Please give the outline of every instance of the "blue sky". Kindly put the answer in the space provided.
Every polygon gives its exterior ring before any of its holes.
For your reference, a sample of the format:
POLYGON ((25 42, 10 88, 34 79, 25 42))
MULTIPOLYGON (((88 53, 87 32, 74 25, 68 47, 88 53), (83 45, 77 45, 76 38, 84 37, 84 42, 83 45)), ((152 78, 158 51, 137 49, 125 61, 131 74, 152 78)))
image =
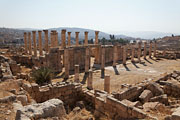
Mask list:
POLYGON ((163 32, 180 33, 180 0, 0 0, 0 27, 21 28, 42 28, 65 27, 79 27, 93 29, 102 31, 106 32, 117 33, 121 31, 156 31, 163 32))

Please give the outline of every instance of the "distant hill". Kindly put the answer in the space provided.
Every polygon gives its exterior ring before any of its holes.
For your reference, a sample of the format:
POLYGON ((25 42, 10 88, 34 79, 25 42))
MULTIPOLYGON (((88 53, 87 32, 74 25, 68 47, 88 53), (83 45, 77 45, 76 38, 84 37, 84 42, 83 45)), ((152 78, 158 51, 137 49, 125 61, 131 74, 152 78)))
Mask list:
MULTIPOLYGON (((38 31, 36 30, 41 30, 41 29, 25 28, 14 29, 12 28, 0 28, 0 41, 4 41, 7 42, 12 41, 16 39, 23 39, 23 33, 25 32, 29 32, 34 30, 38 31)), ((82 28, 74 28, 64 27, 61 27, 57 28, 52 28, 48 29, 49 31, 52 30, 57 30, 58 33, 60 33, 62 29, 66 29, 67 32, 72 32, 71 37, 74 38, 75 38, 75 32, 80 32, 79 35, 79 39, 80 41, 84 39, 84 32, 87 31, 89 32, 88 37, 88 39, 94 39, 95 37, 95 30, 82 28)), ((110 39, 110 34, 100 31, 99 35, 99 39, 106 38, 106 39, 110 39)), ((123 35, 115 35, 115 38, 121 38, 129 40, 134 40, 135 38, 130 37, 123 35)), ((59 39, 60 37, 60 35, 62 34, 58 34, 59 39)), ((42 35, 44 35, 43 33, 42 35)))
POLYGON ((166 33, 162 32, 150 31, 140 31, 134 32, 120 31, 121 32, 117 32, 115 33, 119 33, 129 36, 136 38, 147 39, 161 38, 167 36, 171 36, 172 34, 177 35, 174 33, 166 33))

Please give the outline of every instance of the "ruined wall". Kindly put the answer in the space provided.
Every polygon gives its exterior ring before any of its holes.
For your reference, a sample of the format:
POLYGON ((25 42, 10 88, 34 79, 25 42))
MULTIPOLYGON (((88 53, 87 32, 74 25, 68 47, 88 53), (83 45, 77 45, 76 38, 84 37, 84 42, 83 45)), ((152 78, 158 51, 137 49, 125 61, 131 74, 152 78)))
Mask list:
POLYGON ((78 67, 82 70, 86 69, 85 68, 85 61, 86 51, 86 47, 82 46, 78 46, 80 47, 76 47, 68 48, 69 52, 69 64, 70 68, 69 66, 70 69, 68 70, 74 70, 76 64, 80 66, 78 67))
POLYGON ((40 103, 48 100, 53 98, 57 98, 61 100, 66 104, 74 105, 73 104, 81 97, 77 97, 79 96, 79 92, 83 89, 82 88, 81 84, 75 83, 70 83, 60 82, 62 83, 57 82, 56 84, 48 84, 47 86, 43 86, 41 87, 38 85, 34 83, 30 84, 27 83, 23 84, 23 88, 29 93, 34 100, 36 100, 36 102, 40 103))
POLYGON ((136 119, 136 118, 141 119, 148 118, 147 114, 145 113, 141 110, 135 107, 132 107, 122 102, 115 98, 111 95, 108 94, 104 91, 97 90, 93 91, 85 90, 87 91, 83 91, 84 99, 87 102, 92 103, 90 104, 94 105, 95 111, 94 113, 97 118, 101 116, 105 116, 110 119, 131 119, 129 118, 136 119))

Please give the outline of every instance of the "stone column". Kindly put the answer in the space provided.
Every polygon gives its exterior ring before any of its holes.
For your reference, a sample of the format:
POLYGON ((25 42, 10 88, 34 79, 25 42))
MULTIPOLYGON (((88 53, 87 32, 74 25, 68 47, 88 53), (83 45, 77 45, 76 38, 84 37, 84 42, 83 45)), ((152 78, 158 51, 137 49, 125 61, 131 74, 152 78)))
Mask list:
POLYGON ((166 54, 166 50, 163 50, 163 55, 165 58, 166 54))
POLYGON ((64 49, 64 60, 65 74, 64 79, 68 79, 69 77, 69 50, 68 49, 64 49))
POLYGON ((85 41, 84 45, 88 45, 88 31, 86 31, 84 32, 85 36, 85 41))
POLYGON ((85 73, 88 73, 89 72, 90 64, 90 52, 89 48, 86 48, 86 52, 85 63, 85 73))
POLYGON ((138 45, 138 62, 141 63, 141 42, 139 42, 138 45))
POLYGON ((68 32, 68 46, 71 46, 71 32, 68 32))
POLYGON ((154 42, 154 52, 153 56, 156 57, 157 44, 155 40, 154 42))
POLYGON ((127 52, 126 54, 127 50, 126 52, 126 46, 123 46, 123 62, 124 66, 126 63, 126 59, 127 55, 126 57, 127 52))
POLYGON ((106 75, 104 81, 104 91, 108 92, 109 94, 110 92, 110 76, 108 75, 106 75))
POLYGON ((42 31, 38 31, 39 39, 39 52, 40 56, 43 56, 42 43, 42 31))
POLYGON ((33 35, 33 39, 34 51, 34 56, 37 57, 37 51, 36 38, 36 31, 32 31, 33 35))
POLYGON ((55 47, 58 47, 59 45, 58 36, 58 32, 55 32, 55 47))
POLYGON ((93 74, 92 70, 89 70, 89 72, 87 84, 87 88, 89 89, 93 89, 93 74))
POLYGON ((64 28, 61 32, 61 47, 63 50, 66 46, 66 30, 64 28))
POLYGON ((51 30, 50 37, 51 43, 50 47, 54 47, 53 38, 53 34, 51 30))
POLYGON ((49 44, 48 40, 49 42, 48 37, 48 30, 43 30, 45 34, 44 33, 45 37, 45 43, 44 47, 47 54, 49 51, 49 44))
POLYGON ((131 44, 131 53, 132 51, 131 56, 131 62, 134 62, 134 58, 135 52, 134 44, 131 44))
POLYGON ((98 44, 98 37, 99 31, 95 31, 95 44, 98 44))
POLYGON ((27 38, 27 33, 25 31, 24 33, 24 42, 25 52, 27 55, 28 51, 27 38))
POLYGON ((146 59, 147 51, 147 44, 148 43, 144 42, 144 53, 143 51, 144 55, 144 59, 146 59))
POLYGON ((31 37, 31 33, 29 31, 28 35, 29 47, 29 55, 32 55, 32 48, 31 37))
POLYGON ((76 46, 79 46, 79 32, 75 32, 76 36, 76 46))
POLYGON ((95 48, 95 64, 100 64, 101 60, 100 62, 101 55, 100 52, 101 46, 99 45, 98 44, 95 48))
POLYGON ((117 46, 115 44, 113 47, 113 66, 116 66, 117 58, 117 46))
POLYGON ((152 54, 152 42, 150 42, 149 51, 149 58, 151 58, 152 54))
POLYGON ((79 65, 75 65, 75 75, 74 80, 75 82, 79 82, 79 65))
POLYGON ((104 78, 105 66, 105 48, 103 46, 101 49, 102 53, 101 54, 101 78, 104 78))

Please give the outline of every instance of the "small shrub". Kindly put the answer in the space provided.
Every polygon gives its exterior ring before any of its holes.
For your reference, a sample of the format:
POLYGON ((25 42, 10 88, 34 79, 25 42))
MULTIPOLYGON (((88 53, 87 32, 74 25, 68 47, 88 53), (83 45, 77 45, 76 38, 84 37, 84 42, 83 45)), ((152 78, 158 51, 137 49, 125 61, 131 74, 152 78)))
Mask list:
POLYGON ((32 74, 33 79, 34 79, 37 84, 42 85, 49 83, 50 83, 53 75, 52 71, 48 68, 46 67, 42 67, 38 69, 33 71, 32 74))

